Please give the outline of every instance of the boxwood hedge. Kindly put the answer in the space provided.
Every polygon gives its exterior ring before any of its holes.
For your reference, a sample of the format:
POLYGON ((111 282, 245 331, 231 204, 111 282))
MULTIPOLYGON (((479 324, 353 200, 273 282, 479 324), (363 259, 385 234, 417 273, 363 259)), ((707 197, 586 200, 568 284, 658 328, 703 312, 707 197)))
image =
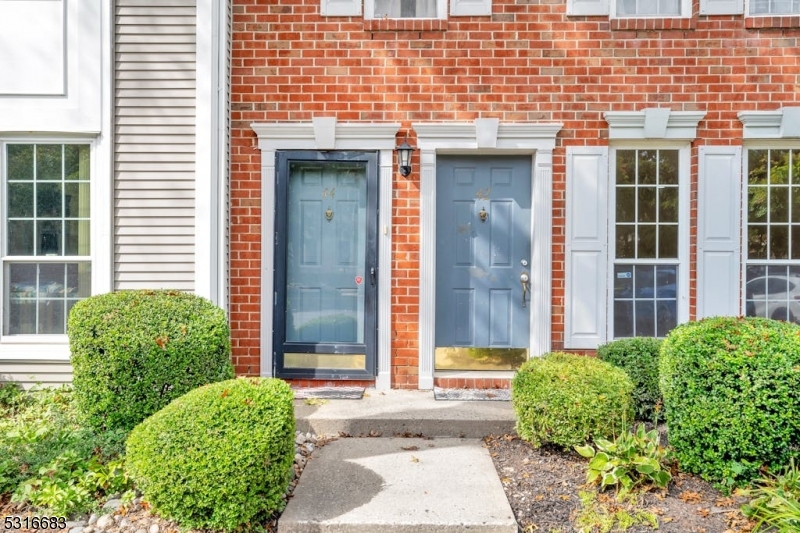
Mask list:
POLYGON ((800 455, 800 327, 788 323, 759 318, 716 317, 677 326, 667 337, 662 348, 660 364, 660 385, 663 395, 670 441, 682 470, 700 475, 706 479, 728 487, 742 484, 758 476, 760 468, 785 466, 791 457, 800 455))
POLYGON ((647 337, 635 337, 616 340, 600 346, 597 351, 598 358, 625 370, 634 384, 634 408, 636 418, 640 420, 653 421, 663 418, 662 400, 659 388, 659 356, 662 340, 657 338, 647 337))
POLYGON ((293 462, 295 421, 293 409, 293 393, 286 383, 277 379, 241 378, 207 385, 187 393, 144 421, 131 432, 126 445, 126 464, 131 477, 158 513, 187 527, 230 531, 236 529, 250 531, 245 525, 282 508, 293 462))
POLYGON ((517 433, 536 447, 546 443, 556 444, 566 448, 584 444, 595 437, 609 437, 619 434, 633 419, 632 397, 633 383, 624 371, 608 363, 592 357, 556 352, 529 360, 521 366, 512 381, 512 400, 517 419, 517 433))
POLYGON ((86 423, 97 429, 131 429, 146 417, 164 407, 172 400, 201 385, 232 378, 234 374, 230 359, 230 331, 224 311, 202 297, 177 291, 119 291, 90 297, 75 304, 69 315, 68 326, 76 404, 86 423))

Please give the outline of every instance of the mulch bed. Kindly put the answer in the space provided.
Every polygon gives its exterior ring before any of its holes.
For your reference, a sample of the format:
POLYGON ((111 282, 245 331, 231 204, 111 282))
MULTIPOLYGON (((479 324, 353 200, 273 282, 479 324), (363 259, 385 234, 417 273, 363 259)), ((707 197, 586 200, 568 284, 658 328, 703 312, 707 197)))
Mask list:
MULTIPOLYGON (((515 435, 489 436, 485 440, 520 528, 524 533, 581 533, 574 523, 582 507, 578 492, 594 489, 585 485, 587 460, 575 453, 548 446, 537 449, 515 435)), ((741 497, 727 497, 699 478, 678 473, 667 491, 649 491, 638 497, 636 508, 647 510, 658 517, 658 531, 665 533, 741 533, 750 531, 753 525, 739 512, 739 507, 745 500, 741 497)), ((617 504, 612 490, 599 494, 599 499, 612 509, 617 504)), ((653 531, 652 526, 636 525, 624 530, 630 533, 641 533, 653 531)))

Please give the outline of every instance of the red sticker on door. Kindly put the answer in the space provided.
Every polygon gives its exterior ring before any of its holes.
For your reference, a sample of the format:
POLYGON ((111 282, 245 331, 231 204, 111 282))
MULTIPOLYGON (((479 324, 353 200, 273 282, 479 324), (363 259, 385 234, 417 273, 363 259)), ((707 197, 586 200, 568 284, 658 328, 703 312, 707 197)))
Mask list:
POLYGON ((356 276, 355 278, 355 282, 357 285, 361 285, 363 281, 363 278, 360 276, 356 276))

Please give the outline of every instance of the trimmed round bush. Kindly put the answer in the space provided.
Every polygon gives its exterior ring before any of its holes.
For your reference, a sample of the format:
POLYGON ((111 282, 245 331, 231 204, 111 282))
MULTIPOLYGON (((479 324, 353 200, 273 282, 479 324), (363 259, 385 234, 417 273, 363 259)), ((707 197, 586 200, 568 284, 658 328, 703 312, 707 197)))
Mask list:
POLYGON ((743 484, 758 476, 760 467, 777 468, 800 454, 800 327, 788 323, 759 318, 716 317, 677 326, 668 336, 662 347, 660 363, 660 386, 663 395, 670 442, 683 471, 698 474, 707 480, 729 487, 743 484))
POLYGON ((663 341, 657 338, 647 337, 635 337, 616 340, 598 347, 597 352, 598 358, 626 371, 634 384, 633 398, 635 415, 638 420, 651 421, 663 419, 662 399, 659 387, 659 352, 663 341))
POLYGON ((610 437, 618 434, 633 421, 633 383, 624 371, 608 363, 592 357, 556 352, 528 360, 519 369, 512 381, 512 400, 517 419, 517 433, 536 447, 550 443, 567 448, 583 444, 597 437, 610 437))
POLYGON ((167 405, 170 401, 201 385, 232 378, 234 374, 230 358, 230 331, 224 311, 202 297, 177 291, 122 291, 90 297, 75 304, 69 315, 68 328, 76 403, 76 407, 89 426, 100 430, 131 429, 145 418, 167 405))
POLYGON ((283 497, 290 481, 294 454, 295 419, 293 409, 293 393, 285 382, 272 378, 241 378, 207 385, 187 393, 144 421, 131 432, 126 445, 126 465, 129 473, 146 499, 159 514, 190 528, 231 531, 281 509, 285 503, 283 497))

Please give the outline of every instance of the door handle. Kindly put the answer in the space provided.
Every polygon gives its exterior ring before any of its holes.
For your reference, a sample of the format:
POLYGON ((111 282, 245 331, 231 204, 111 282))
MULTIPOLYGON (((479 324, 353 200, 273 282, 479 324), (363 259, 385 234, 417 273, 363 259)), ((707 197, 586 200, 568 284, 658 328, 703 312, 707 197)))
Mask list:
POLYGON ((527 294, 529 290, 528 281, 529 283, 529 277, 527 273, 523 272, 520 276, 520 281, 522 285, 522 307, 526 307, 527 294))
POLYGON ((370 267, 370 282, 373 287, 375 285, 376 277, 376 271, 375 267, 370 267))

